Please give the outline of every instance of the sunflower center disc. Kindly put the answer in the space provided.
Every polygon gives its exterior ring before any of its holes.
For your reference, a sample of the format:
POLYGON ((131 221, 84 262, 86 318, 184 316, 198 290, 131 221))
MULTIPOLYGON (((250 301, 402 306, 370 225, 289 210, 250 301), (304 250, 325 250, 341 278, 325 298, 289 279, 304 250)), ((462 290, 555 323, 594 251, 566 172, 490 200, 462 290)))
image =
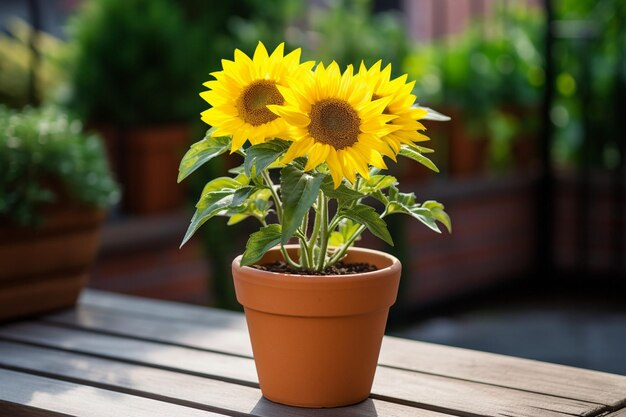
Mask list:
POLYGON ((276 87, 275 83, 271 81, 261 80, 256 81, 245 88, 237 103, 237 107, 240 117, 246 122, 254 126, 258 126, 274 120, 279 117, 270 111, 266 106, 273 104, 280 105, 284 104, 284 99, 276 87))
POLYGON ((335 149, 340 150, 350 146, 357 142, 360 131, 360 119, 357 113, 347 102, 337 99, 325 99, 315 103, 311 107, 310 116, 311 122, 309 126, 309 133, 316 141, 333 146, 335 149))

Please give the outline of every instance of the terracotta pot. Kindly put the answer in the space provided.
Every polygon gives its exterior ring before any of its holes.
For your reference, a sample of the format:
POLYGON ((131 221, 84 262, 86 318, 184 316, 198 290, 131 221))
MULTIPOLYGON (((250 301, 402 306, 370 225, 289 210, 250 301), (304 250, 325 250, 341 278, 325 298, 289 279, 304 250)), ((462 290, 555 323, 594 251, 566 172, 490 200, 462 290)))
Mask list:
POLYGON ((128 152, 126 162, 126 170, 127 176, 124 197, 128 211, 135 214, 148 214, 168 212, 182 208, 184 204, 184 188, 177 183, 178 169, 182 157, 186 149, 189 136, 188 128, 184 125, 172 125, 141 129, 137 128, 128 131, 126 148, 128 152))
MULTIPOLYGON (((272 401, 294 406, 319 408, 342 406, 359 402, 369 397, 390 306, 395 303, 402 266, 397 259, 383 252, 354 247, 346 258, 346 262, 367 262, 378 267, 377 271, 346 276, 307 276, 275 273, 240 266, 241 255, 233 261, 233 274, 237 299, 244 307, 261 389, 265 397, 272 401)), ((283 258, 277 248, 267 254, 260 263, 270 262, 283 258)), ((290 246, 289 251, 294 254, 298 248, 290 246)))
POLYGON ((150 127, 116 127, 110 124, 93 123, 89 126, 98 132, 104 139, 110 164, 116 177, 123 187, 123 207, 128 213, 141 215, 162 213, 174 211, 184 206, 184 187, 177 183, 178 169, 182 157, 188 147, 189 137, 189 129, 184 123, 150 127))
POLYGON ((92 264, 97 252, 101 226, 105 214, 100 210, 82 207, 71 207, 63 206, 45 213, 43 227, 35 229, 26 229, 0 224, 0 302, 0 320, 13 319, 73 305, 86 282, 88 268, 92 264))

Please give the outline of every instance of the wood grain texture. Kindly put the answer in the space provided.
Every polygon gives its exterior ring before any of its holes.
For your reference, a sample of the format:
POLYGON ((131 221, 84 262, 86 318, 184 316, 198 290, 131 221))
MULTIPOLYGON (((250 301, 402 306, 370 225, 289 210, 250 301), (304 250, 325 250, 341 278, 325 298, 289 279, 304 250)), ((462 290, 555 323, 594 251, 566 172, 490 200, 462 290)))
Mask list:
POLYGON ((181 371, 187 373, 206 376, 227 381, 235 381, 252 386, 258 386, 258 381, 254 363, 249 358, 245 358, 188 348, 89 332, 76 329, 70 329, 38 323, 27 322, 8 325, 0 328, 0 340, 18 341, 56 349, 64 350, 106 358, 114 359, 166 369, 181 371))
POLYGON ((31 417, 68 415, 86 417, 122 416, 145 417, 168 417, 172 416, 189 417, 216 417, 220 415, 177 405, 129 395, 121 393, 13 371, 4 369, 0 369, 0 406, 0 416, 26 416, 31 417))
POLYGON ((613 407, 617 406, 626 400, 626 377, 618 375, 489 353, 407 340, 393 337, 385 337, 381 350, 379 362, 387 366, 474 381, 532 392, 539 392, 555 396, 599 403, 613 407))
POLYGON ((623 409, 610 413, 602 417, 626 417, 626 408, 623 408, 623 409))
POLYGON ((241 313, 208 307, 201 307, 182 303, 144 298, 89 289, 82 292, 79 302, 81 305, 104 309, 110 311, 120 310, 136 316, 144 316, 165 319, 169 321, 184 321, 196 324, 242 329, 247 331, 245 319, 241 313))
MULTIPOLYGON (((226 414, 252 415, 260 417, 285 417, 290 416, 307 417, 318 416, 373 417, 377 416, 412 417, 446 417, 446 414, 413 408, 408 406, 371 399, 358 405, 337 409, 319 410, 301 409, 274 404, 263 399, 259 389, 196 376, 142 366, 134 365, 67 352, 53 350, 7 342, 0 342, 0 366, 41 374, 47 377, 62 378, 77 384, 85 384, 170 403, 226 414)), ((109 415, 136 415, 131 412, 117 414, 113 412, 109 415)))
POLYGON ((89 306, 80 305, 76 308, 44 317, 43 321, 101 332, 139 339, 231 354, 252 357, 252 349, 247 331, 242 329, 216 325, 196 324, 185 321, 171 321, 160 318, 133 315, 119 310, 106 310, 89 306))
MULTIPOLYGON (((597 403, 614 407, 626 400, 626 377, 600 372, 493 354, 390 337, 386 337, 383 342, 379 363, 384 366, 472 381, 561 397, 597 403)), ((242 315, 227 312, 226 329, 219 327, 220 320, 211 318, 213 311, 195 307, 183 307, 176 313, 178 305, 169 302, 167 313, 159 312, 159 301, 141 300, 140 307, 132 307, 135 297, 120 297, 87 291, 79 309, 51 316, 50 321, 73 326, 162 342, 180 344, 189 347, 249 357, 253 356, 242 315), (165 322, 162 314, 172 314, 182 322, 165 322), (132 311, 141 308, 141 316, 131 315, 132 311), (184 318, 188 315, 193 318, 189 321, 184 318)))
MULTIPOLYGON (((503 415, 533 417, 541 415, 554 416, 566 414, 581 415, 601 411, 601 405, 557 397, 553 397, 444 377, 391 368, 379 367, 372 390, 375 398, 417 407, 476 416, 498 416, 503 415)), ((202 377, 198 383, 195 375, 202 375, 201 369, 210 371, 207 376, 220 379, 206 389, 213 389, 228 401, 245 394, 244 387, 231 384, 224 385, 222 381, 233 381, 255 386, 258 381, 253 370, 253 360, 198 351, 191 362, 182 362, 178 358, 184 351, 177 347, 173 352, 171 346, 139 341, 129 344, 127 339, 103 335, 91 335, 85 332, 37 325, 24 324, 6 327, 0 330, 0 337, 7 338, 83 352, 178 371, 182 371, 192 375, 175 374, 180 381, 170 381, 162 378, 163 384, 184 387, 181 392, 173 393, 167 397, 183 398, 189 386, 205 386, 208 380, 202 377), (96 336, 94 340, 88 341, 90 336, 96 336), (38 333, 37 337, 27 336, 38 333)), ((32 370, 47 369, 55 362, 55 367, 47 371, 55 375, 68 370, 68 362, 75 357, 68 353, 47 350, 0 341, 0 364, 32 370), (46 356, 41 365, 35 365, 39 356, 46 356)), ((88 362, 83 355, 74 355, 87 363, 78 367, 79 377, 81 370, 92 369, 89 364, 100 363, 100 367, 112 372, 118 364, 104 365, 95 358, 88 362)), ((115 373, 119 375, 130 369, 138 369, 135 365, 122 364, 115 373)), ((106 380, 106 376, 94 375, 93 380, 106 380)), ((141 379, 158 379, 146 375, 145 370, 141 379)), ((150 392, 158 391, 159 386, 149 387, 150 392)))

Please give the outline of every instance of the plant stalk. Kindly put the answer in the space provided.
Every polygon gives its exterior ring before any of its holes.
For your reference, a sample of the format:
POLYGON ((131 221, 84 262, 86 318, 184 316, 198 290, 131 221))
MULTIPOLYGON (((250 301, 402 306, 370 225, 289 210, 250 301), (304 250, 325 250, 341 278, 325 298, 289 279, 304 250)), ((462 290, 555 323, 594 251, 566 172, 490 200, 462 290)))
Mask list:
MULTIPOLYGON (((269 188, 276 207, 276 212, 279 224, 282 224, 283 210, 282 206, 282 202, 275 189, 272 181, 268 171, 262 171, 262 176, 266 184, 269 188)), ((286 262, 293 268, 297 269, 301 269, 301 265, 295 262, 289 255, 283 244, 281 242, 280 249, 282 254, 286 262)))
MULTIPOLYGON (((344 257, 347 251, 363 232, 367 228, 362 224, 353 235, 342 245, 338 251, 333 254, 329 261, 325 266, 325 268, 333 265, 344 257)), ((381 219, 387 215, 387 210, 385 210, 380 216, 381 219)))
POLYGON ((272 181, 268 171, 262 171, 262 176, 266 184, 269 188, 276 207, 276 212, 279 224, 282 224, 282 217, 283 213, 282 202, 275 189, 272 181))
POLYGON ((313 228, 308 244, 310 252, 309 254, 312 261, 312 265, 316 265, 320 262, 315 258, 315 252, 316 242, 318 238, 321 221, 321 208, 323 201, 321 191, 318 194, 315 211, 315 216, 313 228))
POLYGON ((303 268, 309 268, 313 265, 312 260, 309 255, 309 251, 307 245, 308 220, 309 216, 308 211, 304 216, 301 227, 301 230, 297 231, 296 234, 298 238, 300 247, 300 262, 303 268))
POLYGON ((322 202, 321 209, 321 228, 319 237, 320 241, 320 251, 318 263, 317 267, 318 271, 324 271, 325 266, 329 236, 328 211, 328 199, 324 195, 324 194, 321 190, 320 193, 322 202))

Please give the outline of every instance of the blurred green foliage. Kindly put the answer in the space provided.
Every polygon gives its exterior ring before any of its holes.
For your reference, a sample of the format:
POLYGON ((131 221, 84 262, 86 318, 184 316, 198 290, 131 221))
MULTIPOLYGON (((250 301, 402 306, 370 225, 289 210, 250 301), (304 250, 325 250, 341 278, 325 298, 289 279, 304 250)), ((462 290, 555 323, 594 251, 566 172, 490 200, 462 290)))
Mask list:
POLYGON ((193 31, 187 31, 180 8, 170 1, 150 1, 100 0, 85 2, 70 24, 70 35, 73 41, 71 55, 72 66, 70 107, 87 120, 103 121, 125 125, 172 122, 189 117, 189 103, 193 93, 188 80, 193 77, 194 68, 189 66, 188 56, 193 54, 193 31))
POLYGON ((0 106, 0 218, 5 218, 22 226, 33 226, 39 222, 38 209, 44 204, 54 203, 67 196, 73 202, 104 208, 111 206, 117 202, 120 196, 118 188, 112 177, 107 164, 105 152, 101 142, 97 136, 85 134, 82 129, 82 123, 56 108, 26 108, 20 111, 0 106))
POLYGON ((36 32, 33 44, 34 48, 31 48, 31 40, 33 36, 33 28, 21 19, 13 18, 7 22, 6 33, 0 31, 0 103, 16 108, 22 107, 28 104, 36 104, 47 100, 61 88, 65 80, 65 73, 59 60, 59 56, 64 45, 60 40, 43 32, 36 32), (31 76, 34 52, 39 56, 38 64, 34 69, 34 87, 31 95, 31 76))
POLYGON ((121 125, 140 125, 197 120, 204 103, 198 96, 202 83, 210 78, 209 73, 217 69, 222 58, 231 56, 235 47, 251 49, 259 39, 275 44, 283 38, 285 24, 297 4, 292 0, 243 0, 235 2, 222 1, 218 7, 211 7, 199 0, 87 0, 72 20, 69 27, 72 44, 68 55, 71 72, 71 88, 70 107, 86 120, 104 121, 121 125), (252 41, 251 27, 264 35, 252 41))
POLYGON ((623 134, 621 126, 623 107, 626 101, 626 3, 620 0, 582 0, 576 1, 562 0, 555 3, 557 20, 555 49, 554 53, 557 69, 555 88, 557 96, 550 115, 555 128, 553 159, 561 166, 579 166, 584 159, 590 166, 614 169, 624 156, 619 154, 618 142, 623 134), (583 144, 585 136, 592 145, 585 148, 583 144))
POLYGON ((391 62, 393 71, 396 76, 401 75, 401 65, 411 48, 411 42, 400 14, 392 11, 373 13, 373 2, 369 0, 325 0, 325 8, 313 8, 308 15, 307 30, 299 32, 295 30, 290 33, 292 37, 305 47, 306 56, 310 59, 318 60, 327 64, 335 60, 343 67, 352 63, 357 71, 362 60, 368 67, 381 59, 385 65, 391 62))
POLYGON ((538 125, 537 114, 525 112, 539 105, 545 76, 543 69, 543 29, 544 21, 540 8, 506 6, 508 7, 495 7, 491 15, 474 21, 462 33, 417 46, 412 54, 405 61, 404 69, 412 79, 417 80, 416 89, 418 100, 422 97, 435 106, 450 106, 458 109, 462 112, 466 129, 471 137, 488 137, 491 169, 504 170, 511 164, 513 142, 529 131, 537 130, 538 125))

